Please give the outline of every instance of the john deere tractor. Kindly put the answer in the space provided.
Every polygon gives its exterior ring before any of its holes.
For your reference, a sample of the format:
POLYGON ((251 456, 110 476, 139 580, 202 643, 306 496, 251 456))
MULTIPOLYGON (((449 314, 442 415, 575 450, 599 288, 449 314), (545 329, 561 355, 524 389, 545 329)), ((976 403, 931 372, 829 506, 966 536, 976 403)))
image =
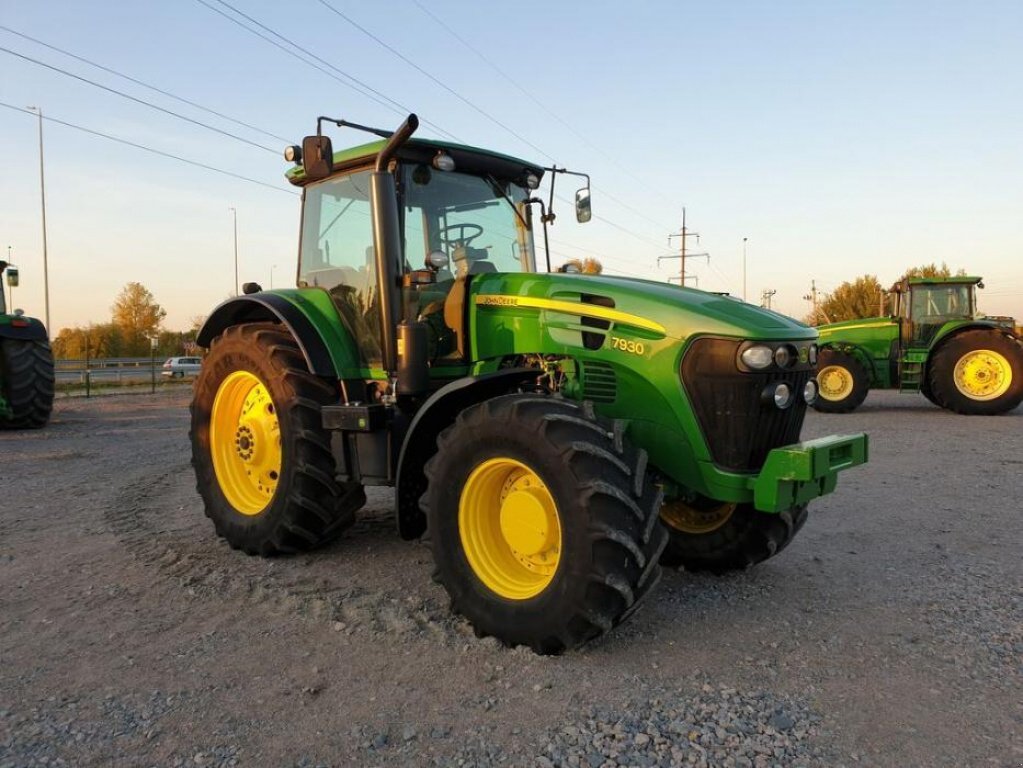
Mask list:
MULTIPOLYGON (((46 329, 40 320, 24 316, 20 309, 8 314, 3 287, 0 283, 0 429, 41 428, 48 422, 52 409, 54 394, 54 365, 46 329)), ((18 270, 0 259, 0 277, 5 275, 8 288, 18 286, 18 270)))
POLYGON ((820 327, 819 395, 814 405, 820 411, 846 413, 861 405, 871 388, 896 389, 902 392, 919 392, 937 406, 963 414, 1000 414, 1017 408, 1023 400, 1023 341, 1016 334, 1013 318, 987 318, 976 311, 976 290, 983 287, 982 278, 961 276, 949 278, 906 278, 894 285, 889 295, 890 316, 848 321, 820 327))
MULTIPOLYGON (((838 471, 866 461, 867 437, 857 434, 798 443, 807 403, 814 395, 815 330, 726 297, 643 280, 550 271, 538 272, 534 247, 534 210, 547 228, 554 215, 535 193, 545 173, 565 173, 482 149, 410 138, 418 122, 413 115, 395 132, 367 129, 382 139, 335 154, 322 124, 353 125, 320 117, 316 134, 285 153, 296 164, 287 178, 303 192, 297 288, 265 292, 255 285, 213 310, 197 340, 211 349, 195 386, 190 435, 198 490, 218 534, 248 554, 271 555, 319 547, 350 525, 369 485, 394 486, 396 531, 404 539, 429 538, 439 581, 478 633, 549 654, 573 648, 608 631, 635 611, 659 580, 661 563, 717 572, 747 567, 782 551, 806 520, 808 501, 834 490, 838 471)), ((576 219, 589 219, 589 183, 576 193, 576 219)))

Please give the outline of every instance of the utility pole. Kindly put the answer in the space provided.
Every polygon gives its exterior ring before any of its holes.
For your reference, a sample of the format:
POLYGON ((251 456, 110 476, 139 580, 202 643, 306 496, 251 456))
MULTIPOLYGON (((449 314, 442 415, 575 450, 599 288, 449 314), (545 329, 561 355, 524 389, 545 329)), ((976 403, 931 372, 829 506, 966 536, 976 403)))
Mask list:
POLYGON ((238 257, 237 224, 237 213, 236 208, 232 207, 228 209, 233 213, 234 229, 234 284, 235 296, 239 295, 238 257))
POLYGON ((815 284, 815 280, 811 280, 811 293, 803 296, 803 299, 811 302, 812 310, 811 318, 815 322, 817 321, 818 307, 817 290, 815 284))
POLYGON ((48 262, 45 195, 44 160, 43 127, 43 114, 40 107, 28 106, 28 110, 36 112, 38 116, 39 152, 41 199, 42 207, 42 235, 43 253, 44 287, 45 323, 48 332, 52 333, 50 322, 50 310, 48 276, 48 262))
POLYGON ((774 289, 763 289, 761 297, 761 308, 771 309, 771 303, 772 297, 778 292, 774 289))
POLYGON ((747 245, 748 237, 743 237, 743 302, 747 301, 747 245))
POLYGON ((672 237, 677 237, 681 239, 680 251, 679 255, 658 256, 658 266, 663 259, 669 259, 680 258, 681 262, 679 275, 680 285, 684 286, 687 279, 685 268, 685 264, 686 258, 707 258, 709 264, 709 253, 687 253, 687 237, 695 237, 699 242, 699 233, 688 231, 686 224, 686 210, 683 206, 682 225, 681 232, 668 234, 668 243, 670 247, 672 237))

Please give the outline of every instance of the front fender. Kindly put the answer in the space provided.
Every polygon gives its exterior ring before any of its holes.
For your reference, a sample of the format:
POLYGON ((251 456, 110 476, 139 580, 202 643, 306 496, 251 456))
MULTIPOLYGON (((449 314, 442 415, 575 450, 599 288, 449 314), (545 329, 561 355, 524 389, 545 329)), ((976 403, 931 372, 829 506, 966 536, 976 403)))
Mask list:
POLYGON ((425 492, 427 483, 423 468, 437 450, 437 437, 465 408, 514 390, 518 386, 539 375, 540 371, 528 368, 515 368, 477 376, 464 377, 451 382, 433 394, 416 413, 405 435, 398 462, 395 501, 399 534, 406 540, 420 537, 426 528, 425 517, 419 507, 419 498, 425 492))

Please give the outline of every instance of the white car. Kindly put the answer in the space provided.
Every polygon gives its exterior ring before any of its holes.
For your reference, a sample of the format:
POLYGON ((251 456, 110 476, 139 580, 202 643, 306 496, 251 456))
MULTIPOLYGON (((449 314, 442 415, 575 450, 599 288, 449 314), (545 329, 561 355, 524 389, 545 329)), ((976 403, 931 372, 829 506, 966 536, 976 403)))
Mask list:
POLYGON ((162 376, 173 378, 182 378, 187 375, 192 376, 196 375, 200 372, 202 360, 198 357, 171 357, 163 365, 162 376))

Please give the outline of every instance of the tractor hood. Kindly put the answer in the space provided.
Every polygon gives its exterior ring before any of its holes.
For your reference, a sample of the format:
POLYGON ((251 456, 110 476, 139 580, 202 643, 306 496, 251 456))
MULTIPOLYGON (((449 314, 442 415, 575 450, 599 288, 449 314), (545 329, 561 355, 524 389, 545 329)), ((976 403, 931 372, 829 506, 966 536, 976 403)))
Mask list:
POLYGON ((500 274, 480 274, 473 277, 470 290, 476 308, 519 310, 541 310, 553 314, 572 314, 611 321, 623 330, 631 329, 641 335, 668 337, 683 340, 695 334, 727 336, 755 340, 813 340, 818 335, 815 330, 791 318, 723 295, 646 280, 604 275, 504 273, 500 274), (576 309, 579 303, 589 305, 585 313, 576 309))

